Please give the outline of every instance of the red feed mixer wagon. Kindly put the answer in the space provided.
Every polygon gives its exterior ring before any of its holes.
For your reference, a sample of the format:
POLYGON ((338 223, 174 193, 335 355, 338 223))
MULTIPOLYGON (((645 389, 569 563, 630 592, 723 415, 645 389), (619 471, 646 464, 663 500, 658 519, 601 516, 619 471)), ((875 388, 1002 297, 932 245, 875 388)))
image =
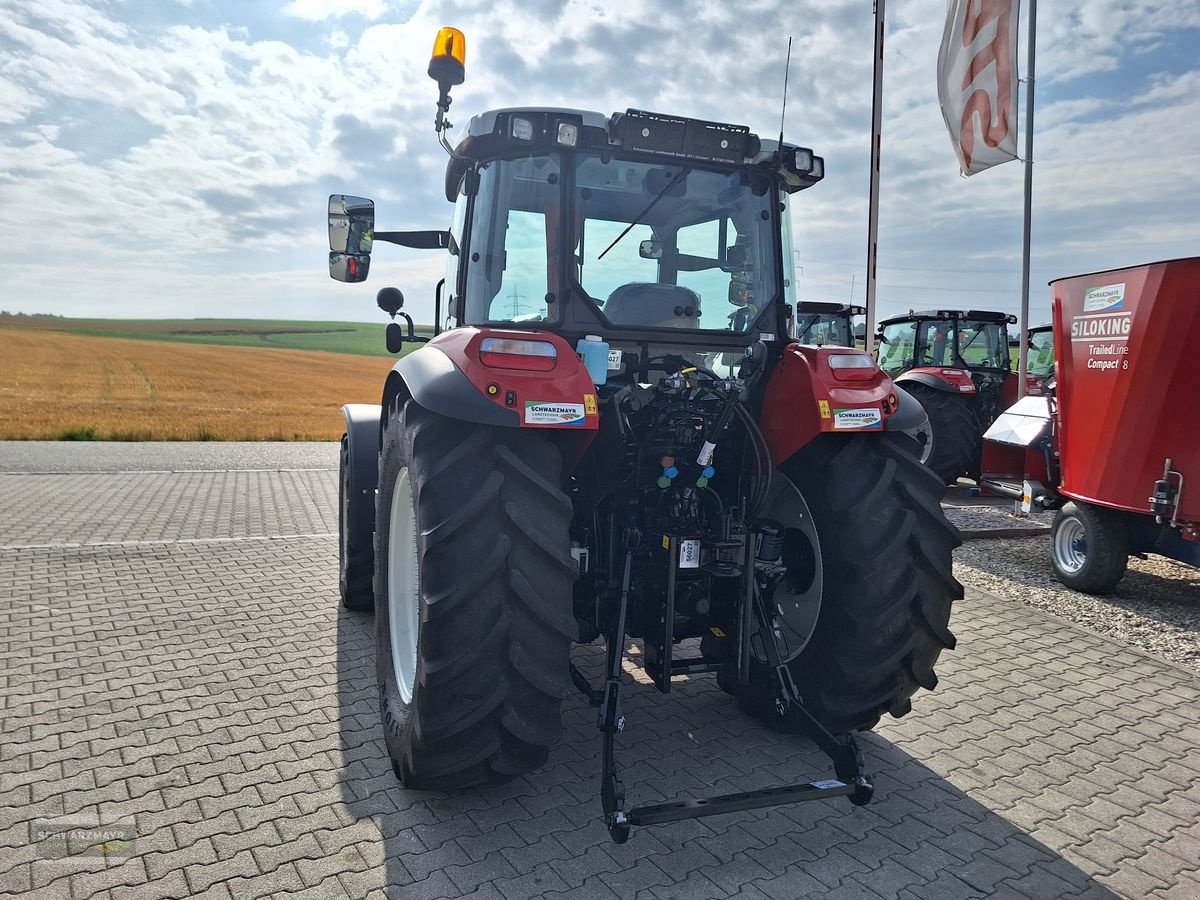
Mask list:
POLYGON ((1129 556, 1152 552, 1200 567, 1200 418, 1196 414, 1196 347, 1200 345, 1200 256, 1100 272, 1052 281, 1056 396, 1027 396, 1003 413, 985 435, 982 482, 986 490, 1022 499, 1025 508, 1058 509, 1051 535, 1052 561, 1058 580, 1078 590, 1101 594, 1114 588, 1124 574, 1129 556))

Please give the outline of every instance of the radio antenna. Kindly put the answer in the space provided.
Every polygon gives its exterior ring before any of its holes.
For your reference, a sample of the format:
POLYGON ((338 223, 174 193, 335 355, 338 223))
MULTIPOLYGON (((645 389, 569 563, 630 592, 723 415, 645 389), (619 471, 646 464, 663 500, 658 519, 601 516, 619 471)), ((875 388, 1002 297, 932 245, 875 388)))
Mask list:
POLYGON ((783 94, 779 140, 779 145, 777 151, 777 157, 782 157, 783 145, 784 124, 786 112, 786 107, 789 75, 790 71, 790 61, 793 37, 789 35, 785 68, 785 74, 783 88, 783 94))

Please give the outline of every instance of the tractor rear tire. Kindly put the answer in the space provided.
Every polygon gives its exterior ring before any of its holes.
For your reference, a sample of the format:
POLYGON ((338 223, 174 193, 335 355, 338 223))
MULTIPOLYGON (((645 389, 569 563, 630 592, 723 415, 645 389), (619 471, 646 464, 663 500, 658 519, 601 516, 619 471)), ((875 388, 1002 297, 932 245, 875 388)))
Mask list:
POLYGON ((1078 591, 1093 594, 1105 594, 1111 592, 1121 580, 1127 568, 1129 553, 1128 532, 1118 513, 1083 502, 1068 502, 1057 511, 1051 530, 1051 561, 1056 578, 1064 585, 1078 591))
POLYGON ((561 456, 546 435, 515 428, 494 428, 441 417, 410 401, 389 413, 380 458, 377 500, 375 554, 376 659, 385 742, 397 776, 411 789, 455 789, 532 771, 543 765, 561 730, 561 702, 569 682, 569 648, 576 631, 572 608, 572 586, 577 570, 567 537, 572 505, 560 487, 561 456))
MULTIPOLYGON (((351 611, 374 611, 373 576, 374 553, 370 545, 363 547, 352 541, 350 526, 352 519, 350 505, 355 499, 349 481, 350 467, 348 435, 343 435, 341 441, 339 481, 339 587, 342 606, 351 611)), ((358 502, 368 502, 366 498, 359 497, 358 502)))
MULTIPOLYGON (((935 474, 919 462, 917 442, 902 434, 820 436, 785 463, 782 469, 799 488, 811 510, 818 534, 824 583, 820 613, 811 638, 789 667, 807 710, 833 734, 872 729, 884 711, 898 718, 911 710, 910 697, 920 688, 932 690, 938 682, 933 668, 942 651, 956 646, 948 626, 952 603, 964 593, 952 572, 951 552, 961 542, 957 531, 946 519, 938 502, 945 488, 935 474)), ((772 687, 760 681, 758 702, 743 704, 783 730, 803 730, 798 723, 778 717, 772 687)))
POLYGON ((978 473, 982 448, 982 430, 975 408, 974 396, 951 393, 914 382, 904 382, 902 387, 920 401, 929 418, 932 432, 932 450, 925 463, 947 484, 953 484, 960 475, 978 473))

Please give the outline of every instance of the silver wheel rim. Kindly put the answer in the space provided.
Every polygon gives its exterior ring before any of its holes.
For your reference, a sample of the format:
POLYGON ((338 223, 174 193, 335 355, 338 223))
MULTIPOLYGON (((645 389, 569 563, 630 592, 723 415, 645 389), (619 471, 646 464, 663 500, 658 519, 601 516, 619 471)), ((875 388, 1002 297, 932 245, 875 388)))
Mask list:
POLYGON ((932 454, 934 441, 932 429, 927 422, 922 431, 917 434, 923 434, 925 439, 921 450, 920 461, 923 464, 927 464, 932 454))
POLYGON ((417 544, 417 531, 409 471, 406 466, 400 470, 395 482, 391 503, 388 554, 388 609, 393 669, 401 699, 407 704, 411 702, 416 678, 419 625, 419 558, 417 544))
POLYGON ((1082 522, 1074 517, 1067 517, 1062 520, 1056 533, 1054 542, 1055 556, 1061 568, 1067 573, 1074 574, 1081 570, 1086 561, 1086 550, 1078 548, 1086 538, 1086 534, 1082 522))

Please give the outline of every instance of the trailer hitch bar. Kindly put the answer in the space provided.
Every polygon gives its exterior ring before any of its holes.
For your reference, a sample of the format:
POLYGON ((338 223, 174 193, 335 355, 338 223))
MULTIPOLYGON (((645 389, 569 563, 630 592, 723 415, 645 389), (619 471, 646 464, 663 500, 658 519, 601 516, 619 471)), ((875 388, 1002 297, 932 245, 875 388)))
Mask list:
MULTIPOLYGON (((817 745, 832 760, 837 778, 778 786, 752 791, 639 806, 625 811, 625 792, 620 767, 615 758, 615 735, 624 730, 625 720, 621 699, 621 683, 625 624, 634 550, 628 549, 626 555, 618 609, 612 634, 606 635, 606 676, 603 688, 595 689, 572 662, 571 667, 572 681, 593 707, 599 708, 598 727, 602 734, 602 774, 601 797, 605 824, 614 843, 623 844, 628 840, 632 826, 651 825, 800 802, 847 797, 856 807, 868 804, 875 788, 865 773, 864 758, 852 734, 832 735, 804 707, 789 670, 780 662, 773 635, 767 643, 767 654, 780 680, 780 697, 776 706, 781 717, 790 710, 817 745)), ((769 626, 760 625, 760 632, 770 633, 769 626)))

